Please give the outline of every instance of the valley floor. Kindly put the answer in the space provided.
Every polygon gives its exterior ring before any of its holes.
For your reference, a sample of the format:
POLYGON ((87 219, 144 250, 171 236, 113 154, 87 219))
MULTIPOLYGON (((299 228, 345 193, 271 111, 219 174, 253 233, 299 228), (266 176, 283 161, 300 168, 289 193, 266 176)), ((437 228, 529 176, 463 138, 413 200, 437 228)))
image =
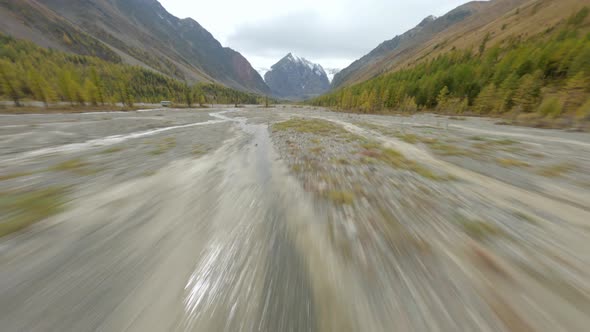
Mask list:
POLYGON ((391 331, 583 331, 590 321, 590 134, 495 125, 493 120, 420 114, 410 117, 345 114, 307 108, 280 107, 269 109, 150 110, 133 112, 30 115, 0 115, 0 325, 4 331, 391 331))

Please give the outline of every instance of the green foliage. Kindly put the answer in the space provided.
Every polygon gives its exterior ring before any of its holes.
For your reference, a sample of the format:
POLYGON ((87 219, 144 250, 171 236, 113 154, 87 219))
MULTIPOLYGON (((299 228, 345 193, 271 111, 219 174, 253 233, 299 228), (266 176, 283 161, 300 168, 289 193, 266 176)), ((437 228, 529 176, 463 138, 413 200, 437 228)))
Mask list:
POLYGON ((539 107, 538 112, 544 116, 553 117, 558 117, 563 111, 563 103, 556 97, 550 97, 545 99, 544 99, 540 106, 539 107))
POLYGON ((536 112, 549 106, 540 109, 539 105, 546 95, 554 95, 558 90, 564 101, 561 114, 578 110, 590 96, 590 34, 581 36, 581 24, 588 15, 586 8, 572 17, 569 22, 541 34, 524 39, 520 36, 512 36, 491 46, 489 34, 485 37, 480 45, 477 56, 470 50, 453 49, 434 58, 372 79, 311 100, 312 105, 365 112, 377 112, 390 109, 411 112, 422 109, 448 110, 459 113, 469 110, 482 114, 506 112, 536 112))
POLYGON ((9 97, 18 106, 23 95, 23 88, 21 78, 22 77, 19 72, 19 68, 14 64, 10 62, 0 58, 0 77, 2 90, 1 90, 4 95, 9 97))
POLYGON ((574 15, 569 18, 568 23, 568 24, 576 26, 582 24, 590 12, 590 9, 587 7, 583 7, 581 10, 574 15))
POLYGON ((93 56, 81 56, 39 47, 30 42, 19 40, 0 34, 0 96, 12 100, 18 107, 23 98, 38 100, 47 104, 54 101, 60 101, 83 105, 88 103, 94 105, 119 102, 126 106, 133 106, 135 102, 157 103, 163 100, 169 100, 179 104, 193 104, 196 100, 202 105, 208 101, 223 104, 229 103, 254 104, 258 102, 258 95, 238 91, 215 84, 205 83, 196 84, 190 87, 185 83, 141 67, 106 61, 93 56))

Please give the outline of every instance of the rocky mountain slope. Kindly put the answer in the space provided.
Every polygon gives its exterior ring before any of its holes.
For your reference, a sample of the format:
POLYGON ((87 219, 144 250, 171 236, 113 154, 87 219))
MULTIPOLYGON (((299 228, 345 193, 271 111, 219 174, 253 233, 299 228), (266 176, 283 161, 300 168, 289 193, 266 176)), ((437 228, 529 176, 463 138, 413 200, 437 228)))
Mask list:
POLYGON ((329 90, 330 86, 330 82, 324 69, 319 64, 315 64, 304 58, 289 53, 272 67, 265 75, 265 81, 271 89, 273 94, 278 97, 290 99, 304 99, 317 96, 322 94, 329 90))
POLYGON ((466 33, 475 31, 480 28, 506 14, 506 13, 529 0, 494 0, 490 1, 473 1, 460 6, 440 17, 428 16, 414 28, 381 44, 369 53, 338 73, 332 82, 332 87, 337 88, 366 80, 393 69, 403 60, 415 58, 423 50, 425 45, 433 41, 437 41, 440 48, 448 43, 454 36, 458 32, 466 33))
POLYGON ((94 55, 110 61, 121 62, 147 67, 172 77, 193 82, 216 82, 238 89, 265 94, 271 92, 259 74, 241 54, 229 48, 224 47, 205 29, 191 18, 180 19, 170 14, 155 0, 80 0, 76 1, 62 0, 0 0, 0 31, 18 38, 27 39, 45 47, 49 47, 85 55, 94 55))

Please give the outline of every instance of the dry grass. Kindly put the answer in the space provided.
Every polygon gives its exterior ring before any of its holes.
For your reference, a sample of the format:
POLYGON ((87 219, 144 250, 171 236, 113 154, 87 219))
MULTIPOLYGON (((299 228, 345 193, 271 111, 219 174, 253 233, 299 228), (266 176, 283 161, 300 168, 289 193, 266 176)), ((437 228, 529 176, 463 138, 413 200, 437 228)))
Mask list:
POLYGON ((103 154, 108 154, 120 152, 124 150, 124 148, 122 147, 113 147, 106 149, 100 152, 103 154))
POLYGON ((394 136, 398 134, 398 132, 385 126, 373 124, 374 123, 364 122, 356 122, 355 124, 358 126, 368 129, 376 131, 383 135, 388 136, 394 136))
POLYGON ((531 224, 538 225, 539 223, 539 221, 532 216, 528 214, 518 211, 513 214, 516 216, 516 217, 527 222, 531 224))
POLYGON ((437 141, 432 142, 434 143, 428 144, 429 146, 436 154, 444 156, 462 156, 469 155, 471 152, 467 150, 462 149, 452 145, 437 141))
POLYGON ((538 174, 545 177, 560 177, 567 173, 571 172, 575 169, 575 165, 571 163, 565 162, 563 163, 557 164, 549 166, 544 167, 537 171, 537 175, 538 174))
POLYGON ((328 121, 313 119, 294 118, 283 122, 277 123, 272 126, 272 130, 275 132, 280 131, 293 131, 301 133, 310 133, 325 136, 343 135, 347 135, 349 133, 346 130, 339 126, 328 121))
POLYGON ((0 237, 20 230, 34 223, 45 219, 62 211, 62 208, 65 201, 65 190, 61 188, 49 188, 32 191, 20 192, 7 192, 0 194, 0 224, 0 237))
POLYGON ((499 228, 497 226, 490 223, 479 220, 473 220, 465 218, 459 218, 458 224, 465 233, 474 239, 480 241, 492 238, 493 237, 504 235, 504 232, 499 228))
POLYGON ((335 204, 340 205, 352 205, 354 201, 355 197, 353 193, 352 192, 344 191, 329 191, 327 192, 326 193, 326 197, 335 204))
POLYGON ((151 152, 150 150, 150 154, 155 155, 159 155, 163 154, 176 147, 177 143, 176 144, 176 139, 172 137, 168 137, 164 139, 159 143, 157 145, 151 152))
POLYGON ((514 167, 520 168, 529 167, 530 165, 526 162, 515 159, 509 158, 500 158, 496 159, 496 162, 503 167, 509 168, 514 167))
POLYGON ((0 181, 4 181, 19 178, 29 176, 34 174, 37 172, 18 172, 14 173, 7 174, 3 175, 0 175, 0 181))
POLYGON ((323 152, 323 147, 319 146, 315 146, 311 148, 310 147, 310 152, 314 153, 315 154, 319 154, 323 152))
POLYGON ((413 134, 403 134, 398 136, 401 140, 407 143, 411 144, 415 144, 421 141, 417 135, 413 134))
POLYGON ((376 160, 384 163, 393 168, 411 171, 423 177, 437 181, 450 180, 451 178, 439 176, 427 168, 412 160, 408 159, 399 152, 390 148, 385 148, 380 145, 376 146, 369 144, 364 146, 370 146, 371 148, 360 152, 363 157, 362 161, 366 163, 372 163, 376 160))
POLYGON ((98 172, 98 170, 90 167, 90 164, 86 162, 80 158, 77 158, 64 161, 51 167, 50 170, 55 171, 69 172, 74 173, 80 175, 89 175, 94 174, 98 172))
POLYGON ((198 157, 206 153, 208 150, 206 147, 201 144, 195 144, 192 149, 191 152, 191 154, 197 157, 198 157))
POLYGON ((106 113, 116 111, 135 111, 141 109, 146 109, 151 108, 144 106, 130 107, 112 106, 108 105, 102 106, 96 106, 84 105, 86 106, 76 105, 72 106, 68 105, 51 105, 47 108, 43 107, 26 106, 18 107, 13 106, 5 107, 0 107, 0 113, 5 114, 45 114, 68 113, 100 112, 106 113))

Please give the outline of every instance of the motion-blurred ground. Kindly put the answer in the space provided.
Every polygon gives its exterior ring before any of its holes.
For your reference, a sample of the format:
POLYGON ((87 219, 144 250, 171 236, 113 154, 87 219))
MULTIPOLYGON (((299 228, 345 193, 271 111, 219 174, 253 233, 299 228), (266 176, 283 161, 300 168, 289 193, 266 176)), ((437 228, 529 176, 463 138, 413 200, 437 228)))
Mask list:
POLYGON ((271 109, 154 110, 145 112, 0 116, 0 326, 2 331, 555 331, 585 331, 590 323, 590 138, 588 134, 494 125, 494 120, 420 115, 410 117, 349 115, 301 108, 280 107, 271 109))

